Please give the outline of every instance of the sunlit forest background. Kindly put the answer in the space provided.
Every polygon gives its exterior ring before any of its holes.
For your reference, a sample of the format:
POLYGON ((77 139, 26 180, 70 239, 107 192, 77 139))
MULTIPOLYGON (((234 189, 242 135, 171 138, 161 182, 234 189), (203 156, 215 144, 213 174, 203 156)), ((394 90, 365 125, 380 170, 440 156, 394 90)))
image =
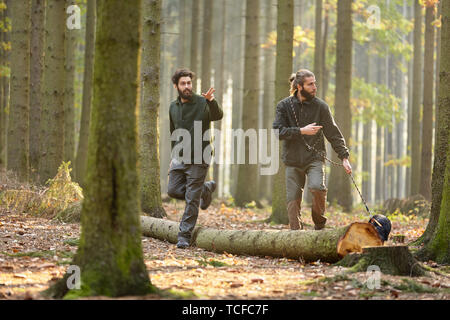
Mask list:
MULTIPOLYGON (((351 33, 342 36, 351 37, 351 89, 350 96, 351 134, 346 139, 351 152, 351 161, 355 178, 365 199, 371 204, 380 203, 391 198, 404 198, 421 193, 426 200, 431 200, 431 168, 433 153, 436 96, 439 89, 440 3, 436 1, 384 0, 380 1, 358 0, 352 3, 351 33)), ((170 160, 169 104, 178 95, 171 82, 172 73, 179 67, 191 68, 196 73, 195 88, 196 93, 205 92, 210 85, 216 89, 216 97, 224 111, 223 121, 213 124, 224 132, 228 129, 243 128, 243 119, 255 111, 258 115, 253 127, 271 129, 277 101, 275 96, 277 21, 277 2, 272 0, 253 1, 248 9, 244 0, 161 0, 159 86, 159 154, 161 194, 167 192, 167 173, 170 160), (246 89, 244 79, 246 48, 249 44, 257 49, 257 66, 252 72, 254 87, 246 89), (244 105, 244 95, 256 91, 257 106, 244 105), (252 34, 246 33, 246 18, 259 27, 252 34)), ((337 0, 294 0, 293 5, 293 34, 292 73, 304 67, 315 73, 318 86, 318 96, 328 102, 336 117, 343 112, 335 110, 337 27, 337 0)), ((86 134, 82 124, 90 118, 82 120, 83 104, 89 104, 89 99, 83 100, 83 91, 88 92, 91 85, 86 76, 87 59, 93 55, 93 46, 86 43, 93 37, 93 29, 87 25, 88 3, 84 0, 66 1, 76 6, 77 10, 67 11, 64 18, 67 22, 79 12, 80 26, 65 31, 65 74, 58 81, 66 83, 63 95, 64 111, 58 121, 64 124, 64 130, 55 134, 60 138, 64 136, 64 154, 61 160, 71 161, 73 178, 82 184, 83 178, 82 162, 86 155, 86 134)), ((31 30, 30 96, 29 151, 30 179, 43 183, 55 174, 59 164, 55 163, 44 175, 38 161, 45 161, 41 155, 53 152, 38 151, 39 128, 51 125, 56 119, 38 115, 41 102, 36 93, 46 85, 40 83, 45 47, 42 42, 45 29, 43 1, 32 1, 31 30)), ((220 152, 215 154, 224 164, 210 166, 210 176, 218 181, 217 198, 235 198, 237 185, 244 183, 251 189, 257 188, 257 199, 247 199, 268 203, 272 201, 273 176, 258 176, 258 181, 249 181, 239 176, 237 166, 230 164, 230 149, 233 143, 223 133, 220 152)), ((0 4, 1 16, 1 147, 0 166, 7 167, 10 96, 14 88, 10 87, 11 36, 11 11, 8 6, 13 1, 4 1, 0 4)), ((361 202, 356 190, 352 187, 353 205, 361 202)), ((289 74, 285 74, 285 95, 289 95, 289 74)), ((339 198, 330 189, 329 200, 339 198)), ((327 145, 328 156, 335 154, 327 145)), ((53 144, 51 138, 43 144, 53 144)), ((327 165, 327 175, 333 170, 327 165)), ((309 193, 305 192, 304 196, 308 201, 309 193)))

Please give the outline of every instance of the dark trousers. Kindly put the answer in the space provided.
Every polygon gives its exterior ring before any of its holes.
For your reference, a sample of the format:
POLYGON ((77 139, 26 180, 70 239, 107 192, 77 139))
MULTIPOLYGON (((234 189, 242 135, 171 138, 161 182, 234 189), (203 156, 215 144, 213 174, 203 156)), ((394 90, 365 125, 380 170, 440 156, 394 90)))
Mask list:
POLYGON ((204 182, 209 166, 208 164, 190 164, 176 163, 172 162, 169 171, 168 195, 173 198, 186 201, 184 213, 180 222, 178 238, 182 237, 189 241, 191 238, 198 216, 200 200, 204 187, 204 182))

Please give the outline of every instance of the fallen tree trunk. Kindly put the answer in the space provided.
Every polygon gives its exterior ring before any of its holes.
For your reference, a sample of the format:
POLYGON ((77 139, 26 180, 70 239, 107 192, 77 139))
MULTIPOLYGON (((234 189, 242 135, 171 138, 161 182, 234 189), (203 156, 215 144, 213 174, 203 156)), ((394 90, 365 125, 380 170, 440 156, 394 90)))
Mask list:
MULTIPOLYGON (((308 262, 320 260, 324 262, 329 262, 333 263, 338 261, 343 257, 337 252, 338 243, 350 227, 356 224, 368 225, 373 228, 372 225, 365 223, 354 223, 352 225, 335 229, 326 229, 318 231, 312 230, 237 230, 221 230, 197 226, 194 231, 192 238, 192 244, 200 248, 207 250, 221 253, 225 252, 235 254, 260 256, 283 257, 293 259, 299 259, 308 262)), ((141 216, 141 226, 143 235, 170 242, 176 244, 179 225, 177 222, 163 219, 158 219, 146 216, 141 216)), ((356 250, 361 250, 361 245, 355 246, 356 250)))

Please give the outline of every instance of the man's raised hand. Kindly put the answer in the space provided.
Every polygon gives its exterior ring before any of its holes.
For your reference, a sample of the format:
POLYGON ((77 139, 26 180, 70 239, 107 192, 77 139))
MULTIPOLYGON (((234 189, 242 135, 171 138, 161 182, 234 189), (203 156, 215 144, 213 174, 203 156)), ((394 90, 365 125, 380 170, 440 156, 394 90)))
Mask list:
POLYGON ((323 127, 321 126, 316 126, 316 122, 309 124, 306 126, 300 129, 301 134, 308 135, 313 135, 317 134, 317 132, 323 127))
POLYGON ((208 93, 202 93, 202 96, 206 98, 209 102, 210 101, 214 100, 214 94, 212 94, 216 91, 215 90, 214 88, 210 88, 207 92, 208 93))

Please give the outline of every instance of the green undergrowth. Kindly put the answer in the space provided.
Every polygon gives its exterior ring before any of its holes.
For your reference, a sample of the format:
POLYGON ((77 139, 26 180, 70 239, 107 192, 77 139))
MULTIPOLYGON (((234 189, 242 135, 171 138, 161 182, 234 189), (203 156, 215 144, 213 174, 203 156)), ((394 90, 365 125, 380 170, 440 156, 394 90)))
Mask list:
POLYGON ((61 164, 56 175, 53 179, 49 179, 44 187, 30 186, 18 186, 12 184, 0 193, 0 206, 10 211, 20 213, 27 213, 37 216, 41 216, 49 218, 53 218, 57 216, 68 208, 74 203, 80 203, 83 198, 82 189, 77 183, 72 181, 70 174, 71 170, 69 161, 61 164))
POLYGON ((70 251, 45 250, 43 251, 18 252, 16 253, 0 252, 0 254, 2 254, 6 255, 10 257, 28 257, 35 258, 35 257, 47 259, 51 259, 56 256, 59 260, 55 263, 58 265, 63 265, 70 264, 74 255, 74 253, 70 251))
POLYGON ((229 265, 225 263, 211 258, 207 259, 205 258, 201 258, 203 259, 199 259, 195 260, 199 263, 200 266, 205 267, 209 265, 213 266, 214 267, 220 267, 229 266, 229 265))

